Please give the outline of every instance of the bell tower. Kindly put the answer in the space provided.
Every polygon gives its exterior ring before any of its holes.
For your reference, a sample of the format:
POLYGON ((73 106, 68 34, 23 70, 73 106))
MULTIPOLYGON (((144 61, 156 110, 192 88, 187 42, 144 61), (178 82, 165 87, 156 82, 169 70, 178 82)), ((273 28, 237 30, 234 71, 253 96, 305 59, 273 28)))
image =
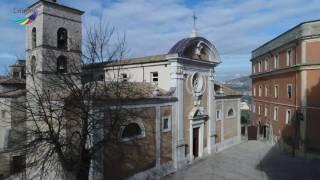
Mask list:
POLYGON ((81 50, 82 28, 81 16, 85 12, 59 4, 54 0, 40 0, 28 7, 28 9, 26 13, 27 17, 32 17, 33 21, 26 26, 26 61, 27 88, 29 91, 33 88, 37 88, 40 90, 50 89, 55 91, 54 87, 56 76, 70 76, 70 74, 78 74, 81 68, 81 50))

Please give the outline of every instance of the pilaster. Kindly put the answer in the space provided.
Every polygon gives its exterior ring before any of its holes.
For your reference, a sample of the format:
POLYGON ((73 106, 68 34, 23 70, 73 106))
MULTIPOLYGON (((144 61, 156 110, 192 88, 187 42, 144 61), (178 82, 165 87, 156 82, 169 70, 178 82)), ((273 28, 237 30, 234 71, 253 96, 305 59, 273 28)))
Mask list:
POLYGON ((212 68, 212 70, 210 70, 210 75, 208 79, 208 89, 209 93, 208 108, 209 121, 208 122, 208 135, 207 139, 208 149, 208 154, 210 154, 214 153, 215 149, 216 149, 215 146, 216 122, 216 116, 215 111, 216 107, 215 103, 215 99, 214 82, 215 72, 212 68))
POLYGON ((238 99, 237 102, 237 112, 238 110, 237 114, 238 118, 237 116, 237 136, 240 141, 241 139, 241 111, 240 107, 241 99, 238 99))
POLYGON ((160 106, 157 106, 156 109, 156 119, 155 123, 156 131, 156 166, 159 167, 160 167, 161 153, 161 133, 160 120, 161 122, 160 117, 160 106))
POLYGON ((174 106, 175 111, 174 118, 175 116, 174 125, 175 129, 174 130, 174 150, 173 148, 174 154, 175 168, 179 169, 180 168, 184 167, 186 165, 185 150, 184 128, 184 100, 183 96, 184 84, 184 74, 182 69, 182 65, 179 64, 176 60, 172 60, 171 63, 171 86, 176 88, 175 95, 178 99, 174 106))
POLYGON ((221 123, 221 140, 219 141, 223 142, 224 140, 224 127, 225 113, 225 108, 224 110, 225 105, 224 107, 225 101, 222 101, 222 114, 221 112, 222 117, 221 120, 222 118, 221 123))
MULTIPOLYGON (((299 148, 304 152, 306 149, 306 141, 307 131, 306 133, 307 125, 307 109, 304 107, 307 107, 307 71, 305 70, 303 71, 301 71, 301 104, 302 106, 301 111, 303 114, 303 121, 300 121, 300 135, 301 141, 300 146, 299 148)), ((303 59, 305 59, 304 57, 303 59)))

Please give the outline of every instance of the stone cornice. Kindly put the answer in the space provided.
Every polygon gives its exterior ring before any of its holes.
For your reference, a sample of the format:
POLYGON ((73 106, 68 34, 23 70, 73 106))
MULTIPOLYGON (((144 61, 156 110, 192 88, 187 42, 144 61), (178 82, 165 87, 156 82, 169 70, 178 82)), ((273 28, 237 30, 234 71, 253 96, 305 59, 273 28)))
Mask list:
POLYGON ((45 15, 54 17, 59 18, 65 20, 71 21, 81 24, 82 23, 80 19, 80 21, 69 18, 63 17, 64 16, 59 16, 57 15, 44 12, 39 15, 44 14, 45 15))
POLYGON ((49 45, 37 45, 39 46, 35 46, 37 47, 33 49, 26 49, 26 52, 34 51, 35 50, 39 50, 40 48, 49 49, 57 51, 68 52, 77 53, 81 54, 83 52, 80 50, 70 50, 62 49, 49 45))
POLYGON ((182 64, 194 65, 202 67, 216 67, 219 63, 212 62, 208 61, 198 60, 181 57, 176 58, 178 59, 172 59, 168 61, 176 61, 182 64))
POLYGON ((296 65, 291 67, 279 69, 267 72, 259 73, 260 74, 255 74, 250 76, 252 79, 257 78, 270 76, 282 74, 287 73, 301 71, 305 70, 309 70, 320 69, 320 64, 299 64, 301 65, 296 65))

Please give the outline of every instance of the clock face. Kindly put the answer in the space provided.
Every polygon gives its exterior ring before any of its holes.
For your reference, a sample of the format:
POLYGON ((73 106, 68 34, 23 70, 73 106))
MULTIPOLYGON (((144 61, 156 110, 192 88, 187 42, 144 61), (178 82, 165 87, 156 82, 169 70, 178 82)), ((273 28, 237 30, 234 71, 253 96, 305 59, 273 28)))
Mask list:
POLYGON ((201 76, 197 73, 195 73, 192 77, 192 87, 194 92, 196 93, 200 93, 202 91, 203 85, 203 80, 202 76, 201 76))

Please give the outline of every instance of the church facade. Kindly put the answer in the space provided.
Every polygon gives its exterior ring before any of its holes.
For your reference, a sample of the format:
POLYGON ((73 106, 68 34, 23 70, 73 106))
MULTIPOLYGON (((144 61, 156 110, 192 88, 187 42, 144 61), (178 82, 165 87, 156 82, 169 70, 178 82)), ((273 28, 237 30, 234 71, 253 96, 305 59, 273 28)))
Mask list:
MULTIPOLYGON (((120 128, 118 144, 111 150, 106 147, 106 152, 101 153, 101 157, 109 155, 115 158, 105 160, 105 166, 102 174, 96 171, 93 162, 90 174, 91 179, 126 178, 138 179, 159 178, 182 168, 198 159, 210 155, 241 142, 240 127, 240 99, 241 95, 236 92, 232 92, 215 81, 215 69, 221 62, 217 49, 210 41, 193 33, 192 37, 182 39, 173 45, 167 53, 159 55, 135 58, 119 61, 115 64, 105 63, 90 64, 83 67, 83 72, 91 72, 103 82, 108 82, 115 78, 125 82, 135 83, 141 88, 146 90, 146 97, 134 103, 128 104, 126 108, 134 109, 141 114, 147 114, 142 118, 130 119, 127 124, 120 128), (119 74, 114 72, 115 66, 120 68, 119 74), (141 160, 142 154, 146 155, 141 160)), ((81 67, 81 34, 82 30, 81 17, 83 12, 60 4, 54 1, 39 1, 28 8, 38 10, 39 16, 35 22, 27 26, 26 41, 26 76, 24 96, 34 86, 54 91, 55 87, 49 86, 52 72, 75 73, 67 64, 75 64, 81 67), (33 78, 29 73, 36 72, 37 76, 33 78), (49 59, 54 56, 58 59, 49 59)), ((5 160, 12 166, 12 159, 9 154, 5 160)), ((0 100, 6 97, 1 95, 9 92, 3 91, 0 93, 0 100)), ((4 176, 11 173, 2 172, 4 176)), ((8 147, 4 143, 1 147, 8 147)), ((1 143, 8 142, 4 139, 1 143)), ((104 106, 99 104, 97 108, 104 106)), ((107 122, 108 117, 104 117, 107 122)))
MULTIPOLYGON (((220 151, 240 142, 240 119, 241 115, 240 108, 240 94, 234 91, 224 93, 224 89, 228 91, 221 83, 217 83, 214 79, 215 73, 215 68, 221 63, 216 48, 209 41, 202 37, 191 37, 180 40, 171 48, 167 54, 135 58, 121 61, 115 66, 120 67, 115 69, 114 64, 106 63, 102 63, 94 64, 88 69, 97 73, 97 77, 104 80, 109 81, 113 79, 119 79, 123 81, 152 84, 157 91, 164 91, 167 95, 178 99, 170 105, 171 112, 168 117, 170 129, 164 134, 159 134, 159 138, 161 144, 168 144, 167 140, 162 143, 161 136, 167 134, 171 137, 169 144, 171 148, 169 166, 159 166, 159 172, 168 173, 162 171, 169 169, 173 170, 181 168, 197 159, 220 151)), ((163 121, 159 120, 161 131, 163 133, 163 121)), ((159 160, 162 155, 161 146, 159 146, 159 160)), ((139 177, 149 173, 146 172, 136 174, 139 177)))

